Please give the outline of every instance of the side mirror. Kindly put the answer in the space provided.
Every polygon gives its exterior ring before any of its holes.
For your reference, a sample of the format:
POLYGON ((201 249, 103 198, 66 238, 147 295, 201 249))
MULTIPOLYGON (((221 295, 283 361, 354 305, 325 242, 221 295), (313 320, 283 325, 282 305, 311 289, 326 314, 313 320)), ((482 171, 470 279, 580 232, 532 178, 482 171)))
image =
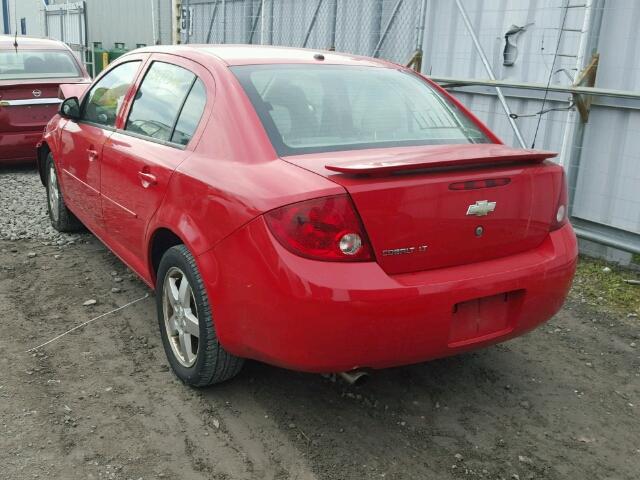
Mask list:
POLYGON ((77 97, 69 97, 64 100, 61 104, 59 110, 59 114, 64 118, 72 120, 78 120, 80 117, 80 106, 79 101, 77 97))

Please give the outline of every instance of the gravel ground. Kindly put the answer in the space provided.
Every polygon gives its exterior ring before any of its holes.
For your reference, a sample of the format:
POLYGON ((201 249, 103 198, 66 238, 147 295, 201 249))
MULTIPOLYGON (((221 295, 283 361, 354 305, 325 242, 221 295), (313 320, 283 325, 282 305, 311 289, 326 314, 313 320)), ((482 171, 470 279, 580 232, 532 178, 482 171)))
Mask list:
POLYGON ((40 241, 46 245, 53 244, 61 245, 72 244, 79 239, 78 235, 59 234, 51 226, 47 214, 46 191, 39 178, 32 167, 12 168, 8 169, 5 167, 0 170, 0 215, 2 219, 0 226, 0 240, 23 240, 27 239, 40 241))
POLYGON ((96 321, 34 352, 26 351, 79 324, 151 292, 89 233, 62 237, 48 230, 43 191, 34 173, 13 170, 0 175, 0 290, 0 479, 5 480, 35 478, 58 479, 316 479, 320 480, 373 479, 487 479, 498 480, 565 479, 630 480, 640 478, 640 323, 640 292, 621 280, 635 274, 614 269, 605 272, 599 264, 586 261, 567 306, 546 325, 524 337, 474 353, 413 366, 379 371, 362 387, 352 387, 314 375, 292 372, 249 361, 237 379, 202 391, 183 386, 169 370, 160 341, 152 297, 96 321))

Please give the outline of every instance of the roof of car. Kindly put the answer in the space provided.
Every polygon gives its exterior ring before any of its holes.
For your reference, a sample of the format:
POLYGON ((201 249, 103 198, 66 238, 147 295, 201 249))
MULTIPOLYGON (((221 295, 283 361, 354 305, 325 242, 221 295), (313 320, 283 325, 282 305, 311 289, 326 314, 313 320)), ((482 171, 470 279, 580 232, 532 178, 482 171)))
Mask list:
POLYGON ((50 49, 59 50, 68 48, 64 43, 59 41, 45 38, 24 36, 0 35, 0 50, 15 49, 14 42, 18 43, 18 49, 39 49, 37 50, 50 49))
POLYGON ((389 65, 389 63, 381 60, 349 54, 317 49, 312 49, 272 46, 253 45, 211 44, 185 44, 181 45, 157 46, 143 48, 139 51, 170 53, 186 56, 190 53, 203 54, 218 58, 228 65, 238 65, 288 63, 305 63, 309 64, 318 63, 348 65, 377 66, 389 65), (321 60, 317 55, 322 55, 321 60))

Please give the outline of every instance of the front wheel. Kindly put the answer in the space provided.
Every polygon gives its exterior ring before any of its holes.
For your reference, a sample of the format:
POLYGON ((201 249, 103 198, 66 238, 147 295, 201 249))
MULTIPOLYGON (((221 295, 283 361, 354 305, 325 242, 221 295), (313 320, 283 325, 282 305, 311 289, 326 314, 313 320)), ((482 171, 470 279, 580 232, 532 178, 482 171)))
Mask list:
POLYGON ((158 320, 165 352, 173 371, 184 382, 195 387, 202 387, 228 380, 238 374, 243 364, 243 360, 225 351, 218 341, 204 284, 194 258, 184 244, 170 248, 162 257, 157 275, 156 296, 158 320))

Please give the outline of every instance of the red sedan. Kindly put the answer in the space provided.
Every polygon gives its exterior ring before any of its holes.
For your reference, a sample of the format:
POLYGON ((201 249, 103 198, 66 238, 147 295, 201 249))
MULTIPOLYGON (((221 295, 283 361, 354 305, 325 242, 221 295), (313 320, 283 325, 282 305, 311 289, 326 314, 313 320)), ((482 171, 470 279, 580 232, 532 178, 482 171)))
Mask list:
POLYGON ((36 145, 41 138, 43 129, 47 123, 56 113, 59 106, 58 90, 59 84, 90 83, 90 77, 69 48, 64 43, 53 40, 23 37, 0 36, 0 165, 10 163, 34 162, 36 158, 36 145))
POLYGON ((66 232, 84 224, 156 291, 158 318, 165 351, 176 374, 186 383, 201 386, 223 381, 237 374, 245 357, 308 372, 341 372, 364 368, 376 369, 429 360, 485 346, 521 335, 548 320, 562 306, 574 275, 577 252, 576 239, 566 216, 567 196, 563 169, 549 160, 554 153, 508 148, 460 103, 428 79, 408 69, 374 59, 283 47, 203 46, 150 47, 123 56, 105 71, 81 98, 67 98, 47 128, 38 157, 48 193, 50 218, 55 228, 66 232))

